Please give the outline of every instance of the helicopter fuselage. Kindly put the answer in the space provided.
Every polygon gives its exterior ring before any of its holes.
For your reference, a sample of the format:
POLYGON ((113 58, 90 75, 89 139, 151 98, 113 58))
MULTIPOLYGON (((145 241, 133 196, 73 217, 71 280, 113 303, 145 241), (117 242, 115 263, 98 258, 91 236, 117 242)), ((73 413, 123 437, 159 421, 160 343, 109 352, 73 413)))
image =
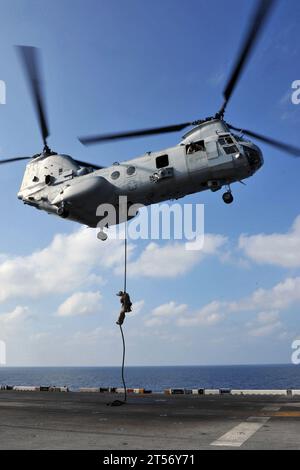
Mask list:
POLYGON ((96 210, 100 204, 111 204, 118 209, 119 196, 126 196, 129 204, 149 205, 172 199, 177 199, 187 195, 209 189, 215 191, 234 182, 240 181, 253 175, 263 164, 262 151, 251 142, 232 134, 223 120, 215 119, 199 125, 186 134, 178 145, 156 152, 148 152, 141 156, 98 170, 80 166, 69 156, 56 154, 42 154, 35 157, 27 165, 18 197, 25 203, 48 212, 96 228, 100 220, 96 210))

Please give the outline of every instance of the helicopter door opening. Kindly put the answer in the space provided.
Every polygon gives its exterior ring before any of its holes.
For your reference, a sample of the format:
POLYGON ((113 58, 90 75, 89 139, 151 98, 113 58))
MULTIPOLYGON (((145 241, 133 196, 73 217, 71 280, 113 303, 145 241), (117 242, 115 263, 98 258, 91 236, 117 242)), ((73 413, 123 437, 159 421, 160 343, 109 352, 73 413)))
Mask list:
POLYGON ((193 142, 187 145, 186 146, 186 152, 189 156, 190 155, 196 152, 205 151, 204 139, 199 141, 193 142))
POLYGON ((194 173, 202 169, 207 166, 207 158, 205 144, 203 139, 199 141, 192 142, 186 146, 186 154, 187 166, 190 173, 194 173))

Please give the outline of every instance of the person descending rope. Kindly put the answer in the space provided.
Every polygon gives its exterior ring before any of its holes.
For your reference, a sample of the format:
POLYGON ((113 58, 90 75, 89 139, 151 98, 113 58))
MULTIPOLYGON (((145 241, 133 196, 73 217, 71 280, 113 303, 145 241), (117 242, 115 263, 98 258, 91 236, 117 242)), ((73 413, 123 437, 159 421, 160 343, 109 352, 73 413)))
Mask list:
POLYGON ((124 275, 124 290, 120 292, 116 295, 120 297, 120 301, 122 306, 117 323, 119 326, 122 338, 123 346, 123 350, 122 367, 121 371, 124 390, 124 400, 116 400, 106 405, 113 406, 119 406, 127 403, 127 392, 124 374, 125 362, 125 352, 126 354, 125 340, 122 327, 125 318, 125 314, 132 311, 132 303, 129 295, 126 291, 127 283, 127 236, 126 225, 125 228, 125 242, 124 246, 125 250, 124 275))
POLYGON ((132 311, 132 303, 129 295, 127 292, 119 291, 120 292, 116 295, 119 296, 120 296, 120 301, 122 306, 121 309, 118 320, 116 323, 116 324, 121 326, 123 323, 125 319, 125 314, 132 311))
POLYGON ((121 327, 125 319, 125 314, 132 311, 132 303, 129 294, 126 292, 127 288, 127 225, 125 225, 124 254, 124 287, 123 291, 119 291, 117 295, 118 296, 120 297, 120 301, 122 306, 121 309, 118 320, 118 321, 115 323, 121 327))

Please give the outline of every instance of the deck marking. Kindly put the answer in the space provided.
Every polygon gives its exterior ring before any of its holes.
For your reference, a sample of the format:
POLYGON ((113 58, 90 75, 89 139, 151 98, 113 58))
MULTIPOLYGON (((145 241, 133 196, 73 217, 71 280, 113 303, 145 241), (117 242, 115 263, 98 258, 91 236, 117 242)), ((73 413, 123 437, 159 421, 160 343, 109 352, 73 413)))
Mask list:
POLYGON ((262 408, 263 413, 264 412, 276 412, 280 410, 281 406, 271 405, 269 405, 262 408))
POLYGON ((210 444, 216 446, 222 446, 239 447, 242 445, 254 434, 271 418, 268 417, 250 417, 246 421, 241 423, 233 428, 218 439, 210 444))
POLYGON ((276 417, 300 417, 300 411, 289 411, 285 410, 287 411, 279 411, 274 413, 273 416, 276 417))

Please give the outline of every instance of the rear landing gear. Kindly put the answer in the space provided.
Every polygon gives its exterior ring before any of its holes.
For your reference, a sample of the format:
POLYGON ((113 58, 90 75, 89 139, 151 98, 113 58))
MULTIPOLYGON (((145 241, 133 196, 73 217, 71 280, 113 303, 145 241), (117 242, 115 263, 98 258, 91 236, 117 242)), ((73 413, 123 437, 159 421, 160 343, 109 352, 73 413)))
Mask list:
POLYGON ((232 193, 230 189, 230 186, 227 191, 222 195, 222 200, 223 198, 224 203, 229 204, 231 204, 232 203, 234 199, 232 193))
POLYGON ((68 211, 65 207, 64 203, 62 203, 57 209, 57 215, 63 218, 67 218, 69 216, 69 212, 68 211))
POLYGON ((108 237, 108 236, 105 232, 102 231, 98 232, 97 237, 97 238, 102 241, 106 241, 108 237))

